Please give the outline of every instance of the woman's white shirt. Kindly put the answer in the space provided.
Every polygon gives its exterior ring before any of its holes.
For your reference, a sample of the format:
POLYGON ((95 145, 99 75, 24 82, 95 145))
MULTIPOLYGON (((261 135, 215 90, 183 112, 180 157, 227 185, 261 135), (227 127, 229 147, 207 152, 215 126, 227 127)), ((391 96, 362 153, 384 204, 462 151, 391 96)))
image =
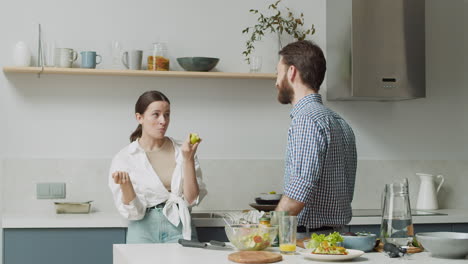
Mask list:
POLYGON ((191 235, 191 228, 189 207, 196 205, 203 199, 207 192, 205 186, 202 181, 202 175, 197 156, 195 159, 195 166, 196 176, 199 187, 199 195, 192 204, 188 204, 183 195, 183 157, 181 151, 181 143, 169 138, 173 144, 175 152, 175 157, 176 165, 172 176, 171 185, 171 193, 166 189, 151 165, 144 150, 137 141, 132 142, 124 148, 113 158, 109 174, 109 186, 112 192, 115 204, 120 214, 125 218, 129 220, 139 220, 143 218, 146 212, 146 208, 152 207, 164 202, 166 203, 163 209, 163 213, 172 224, 178 226, 182 221, 184 239, 190 239, 191 235), (111 174, 117 171, 124 171, 128 173, 137 197, 127 205, 123 204, 122 199, 122 192, 119 184, 115 184, 111 174))

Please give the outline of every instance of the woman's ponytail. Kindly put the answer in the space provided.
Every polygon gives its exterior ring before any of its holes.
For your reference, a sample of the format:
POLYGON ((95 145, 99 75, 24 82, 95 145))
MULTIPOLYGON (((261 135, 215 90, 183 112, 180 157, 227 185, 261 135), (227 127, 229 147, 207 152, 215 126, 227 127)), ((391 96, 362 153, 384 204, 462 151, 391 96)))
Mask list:
POLYGON ((130 142, 132 142, 136 140, 142 136, 142 126, 143 125, 139 124, 136 129, 131 135, 130 138, 130 142))

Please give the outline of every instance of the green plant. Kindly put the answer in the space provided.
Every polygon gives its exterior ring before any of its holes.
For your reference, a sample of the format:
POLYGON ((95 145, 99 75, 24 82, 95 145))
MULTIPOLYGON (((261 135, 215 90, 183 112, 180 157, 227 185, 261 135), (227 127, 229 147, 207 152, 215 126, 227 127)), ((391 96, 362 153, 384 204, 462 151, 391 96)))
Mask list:
POLYGON ((257 24, 253 26, 245 28, 241 33, 246 34, 252 33, 246 43, 246 49, 242 54, 246 57, 245 59, 250 65, 250 55, 255 48, 254 46, 254 42, 260 40, 265 34, 269 30, 270 33, 277 33, 279 42, 281 36, 284 32, 298 40, 304 40, 307 35, 313 35, 315 32, 314 24, 310 29, 305 30, 300 28, 304 25, 304 16, 302 12, 299 17, 295 17, 290 9, 286 6, 286 17, 283 17, 281 12, 278 8, 278 6, 282 0, 278 0, 273 4, 268 5, 268 9, 276 13, 270 16, 267 16, 255 9, 250 9, 250 13, 259 15, 257 24))

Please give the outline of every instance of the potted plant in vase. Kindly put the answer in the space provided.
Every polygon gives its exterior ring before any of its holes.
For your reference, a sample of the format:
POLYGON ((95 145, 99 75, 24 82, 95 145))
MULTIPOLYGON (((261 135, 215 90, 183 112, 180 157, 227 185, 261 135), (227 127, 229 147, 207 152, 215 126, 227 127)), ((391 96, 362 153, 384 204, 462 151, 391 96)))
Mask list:
POLYGON ((244 34, 250 34, 249 38, 246 42, 246 50, 242 53, 245 57, 245 59, 250 65, 250 56, 255 48, 254 45, 255 42, 261 40, 265 33, 277 33, 279 48, 282 49, 281 36, 285 33, 297 40, 304 40, 307 35, 312 35, 316 32, 313 23, 310 29, 301 29, 304 25, 304 16, 302 12, 299 17, 295 17, 291 10, 286 6, 286 15, 279 10, 278 6, 282 0, 278 0, 274 3, 269 5, 268 9, 273 11, 274 15, 268 16, 255 9, 250 9, 249 12, 255 15, 258 15, 258 23, 250 27, 245 28, 242 32, 244 34))

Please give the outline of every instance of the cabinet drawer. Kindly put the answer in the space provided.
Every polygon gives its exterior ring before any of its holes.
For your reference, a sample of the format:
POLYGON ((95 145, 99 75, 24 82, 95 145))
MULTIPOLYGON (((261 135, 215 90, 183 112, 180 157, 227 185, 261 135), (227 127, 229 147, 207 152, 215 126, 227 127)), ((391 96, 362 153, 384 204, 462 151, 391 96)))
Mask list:
POLYGON ((453 224, 452 227, 452 231, 455 232, 461 232, 468 233, 468 223, 462 223, 458 224, 453 224))
POLYGON ((428 232, 448 232, 452 231, 452 224, 416 224, 415 223, 414 228, 415 233, 428 232))
POLYGON ((4 264, 35 263, 60 264, 66 263, 69 264, 112 264, 113 244, 125 244, 125 240, 126 228, 59 228, 57 229, 3 229, 4 239, 4 264))

